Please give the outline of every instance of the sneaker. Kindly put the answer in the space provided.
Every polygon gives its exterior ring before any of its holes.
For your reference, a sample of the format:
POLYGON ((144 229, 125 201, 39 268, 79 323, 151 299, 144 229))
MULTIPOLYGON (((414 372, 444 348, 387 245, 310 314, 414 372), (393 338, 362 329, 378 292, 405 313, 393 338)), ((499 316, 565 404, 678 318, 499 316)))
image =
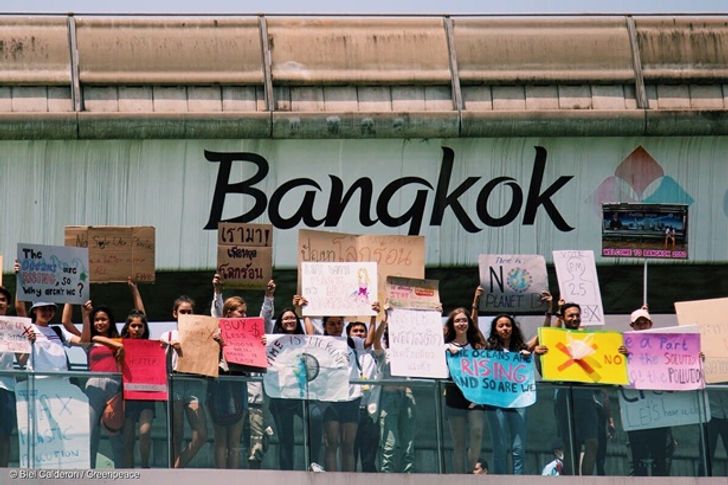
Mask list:
POLYGON ((324 467, 317 463, 313 462, 310 465, 310 470, 313 472, 325 472, 325 471, 324 467))

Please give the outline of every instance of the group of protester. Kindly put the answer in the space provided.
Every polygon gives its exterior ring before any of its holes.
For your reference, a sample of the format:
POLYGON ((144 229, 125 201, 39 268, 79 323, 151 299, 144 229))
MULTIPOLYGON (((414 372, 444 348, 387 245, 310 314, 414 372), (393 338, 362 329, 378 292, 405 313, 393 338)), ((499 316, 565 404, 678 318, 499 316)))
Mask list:
MULTIPOLYGON (((299 416, 308 427, 306 447, 311 470, 354 471, 359 460, 363 472, 413 472, 415 461, 414 449, 416 402, 410 386, 390 384, 375 386, 350 383, 350 401, 336 402, 267 398, 278 441, 278 468, 294 469, 294 416, 299 416)), ((268 436, 274 432, 265 423, 263 389, 259 382, 205 379, 175 372, 181 347, 177 330, 164 333, 159 341, 167 347, 172 375, 171 402, 172 466, 185 468, 208 441, 208 414, 213 425, 215 465, 219 468, 240 468, 241 443, 246 420, 249 427, 248 468, 260 468, 268 436), (183 440, 185 419, 191 430, 189 441, 183 440)), ((129 283, 134 305, 119 332, 111 309, 88 302, 83 305, 81 331, 71 322, 72 306, 64 305, 60 328, 50 325, 58 308, 53 303, 35 302, 27 311, 24 302, 14 301, 18 316, 29 314, 33 323, 26 334, 32 343, 32 354, 0 354, 0 370, 12 369, 15 364, 39 372, 68 370, 68 361, 64 347, 78 344, 87 351, 89 372, 115 373, 124 357, 124 339, 149 339, 150 332, 140 292, 130 277, 129 283)), ((483 473, 488 463, 481 458, 485 421, 489 423, 493 452, 490 474, 525 473, 526 408, 491 408, 469 402, 454 383, 445 384, 445 411, 453 447, 452 466, 455 473, 483 473)), ((368 324, 339 315, 323 315, 321 324, 300 316, 307 301, 304 295, 294 295, 291 304, 274 316, 275 282, 268 282, 260 314, 264 320, 266 334, 346 336, 349 349, 350 381, 391 379, 387 310, 381 320, 373 316, 368 324)), ((555 416, 560 439, 553 449, 564 449, 547 468, 549 474, 591 474, 599 463, 601 435, 615 427, 607 412, 608 402, 605 392, 588 388, 573 389, 573 434, 566 411, 567 391, 556 390, 555 416), (570 470, 571 454, 584 450, 580 470, 570 470)), ((540 356, 550 351, 534 337, 527 341, 513 315, 497 314, 484 334, 477 325, 479 302, 484 290, 477 288, 471 309, 457 308, 449 312, 443 328, 445 351, 455 354, 465 349, 484 349, 540 356)), ((123 428, 108 432, 115 467, 133 467, 137 440, 142 468, 150 465, 152 423, 155 417, 153 401, 126 401, 123 428)), ((669 428, 629 432, 634 475, 667 475, 665 444, 672 440, 669 428), (654 465, 651 474, 643 465, 651 460, 654 465)), ((91 468, 95 467, 104 409, 121 389, 121 377, 90 377, 83 386, 89 402, 91 468)), ((11 434, 15 426, 14 378, 0 376, 0 467, 8 465, 11 434)), ((239 295, 223 299, 220 276, 213 276, 212 316, 219 318, 247 317, 247 303, 239 295)), ((575 303, 559 302, 555 325, 578 331, 581 325, 581 308, 575 303)), ((195 313, 195 301, 182 295, 173 302, 172 315, 176 321, 180 315, 195 313)), ((646 307, 633 312, 630 326, 639 331, 653 326, 646 307)), ((220 351, 220 375, 250 375, 226 363, 220 351)), ((553 299, 547 291, 542 296, 548 308, 543 325, 552 326, 553 299)), ((0 315, 6 315, 12 296, 0 286, 0 315)), ((371 308, 379 315, 381 308, 377 302, 371 308)), ((226 343, 217 335, 221 349, 226 343)))

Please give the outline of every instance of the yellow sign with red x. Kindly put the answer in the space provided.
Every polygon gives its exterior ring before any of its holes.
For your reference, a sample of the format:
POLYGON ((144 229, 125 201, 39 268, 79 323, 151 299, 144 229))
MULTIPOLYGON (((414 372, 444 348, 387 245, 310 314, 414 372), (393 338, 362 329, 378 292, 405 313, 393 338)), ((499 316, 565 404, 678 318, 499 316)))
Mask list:
POLYGON ((541 356, 543 380, 623 385, 628 384, 627 358, 617 350, 623 345, 622 333, 612 331, 584 331, 542 327, 538 329, 539 343, 548 347, 547 353, 541 356))

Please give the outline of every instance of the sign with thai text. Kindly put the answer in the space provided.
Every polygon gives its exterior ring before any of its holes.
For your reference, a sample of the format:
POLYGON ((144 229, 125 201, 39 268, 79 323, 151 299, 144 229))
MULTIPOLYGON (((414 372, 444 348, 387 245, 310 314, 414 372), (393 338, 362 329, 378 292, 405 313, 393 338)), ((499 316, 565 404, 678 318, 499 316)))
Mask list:
POLYGON ((226 287, 252 289, 261 289, 266 287, 267 283, 272 277, 272 240, 273 226, 268 224, 249 224, 221 223, 218 228, 217 272, 224 282, 226 287))
POLYGON ((376 300, 377 276, 377 263, 366 262, 344 263, 315 263, 305 262, 301 264, 302 280, 302 295, 308 300, 308 304, 303 307, 303 314, 307 316, 346 316, 371 315, 375 314, 371 307, 376 300))
POLYGON ((445 356, 445 349, 441 313, 437 311, 413 310, 394 308, 390 312, 388 326, 392 376, 431 378, 446 378, 448 374, 445 356))

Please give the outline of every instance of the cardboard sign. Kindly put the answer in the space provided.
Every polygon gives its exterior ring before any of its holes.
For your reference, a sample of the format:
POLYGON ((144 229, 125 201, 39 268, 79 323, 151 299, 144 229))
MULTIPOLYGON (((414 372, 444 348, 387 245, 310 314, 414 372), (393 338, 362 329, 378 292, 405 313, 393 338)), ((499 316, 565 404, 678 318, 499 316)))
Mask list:
POLYGON ((151 226, 65 226, 65 246, 87 247, 89 251, 90 275, 92 283, 126 282, 130 275, 135 282, 155 282, 155 228, 151 226))
POLYGON ((386 298, 386 280, 388 276, 396 276, 421 279, 425 277, 425 241, 423 236, 375 235, 359 235, 310 230, 299 230, 297 259, 299 273, 298 288, 301 293, 301 263, 306 262, 377 262, 377 287, 376 300, 383 304, 386 298))
POLYGON ((265 394, 272 398, 295 399, 308 399, 332 402, 349 400, 349 378, 350 372, 349 349, 345 338, 304 335, 285 335, 276 334, 267 336, 267 352, 268 370, 263 379, 265 394))
POLYGON ((17 259, 20 265, 20 271, 17 276, 17 296, 20 301, 47 301, 57 303, 63 303, 82 304, 89 300, 89 258, 87 249, 19 243, 17 249, 17 259))
POLYGON ((435 310, 441 306, 439 291, 438 289, 439 285, 439 280, 430 280, 387 276, 386 289, 387 294, 386 299, 392 307, 410 309, 435 310))
POLYGON ((538 328, 539 343, 548 347, 548 352, 541 356, 543 380, 552 381, 577 382, 624 385, 628 384, 627 358, 618 352, 618 348, 623 345, 623 338, 621 333, 613 331, 582 331, 548 327, 538 328))
POLYGON ((261 339, 265 333, 263 318, 259 317, 253 318, 228 318, 219 320, 219 327, 225 344, 223 348, 223 354, 226 361, 230 364, 236 364, 266 369, 267 365, 266 349, 261 339))
POLYGON ((480 284, 485 290, 484 298, 480 302, 482 310, 494 313, 537 312, 545 310, 545 303, 540 300, 543 292, 548 290, 548 279, 545 260, 542 255, 495 255, 481 254, 478 260, 479 264, 480 284))
POLYGON ((679 326, 694 324, 698 326, 701 337, 701 349, 705 356, 703 366, 706 383, 719 383, 728 381, 728 297, 715 299, 679 302, 674 304, 679 326))
POLYGON ((20 317, 0 316, 0 353, 5 352, 28 354, 31 352, 31 345, 28 339, 28 333, 31 328, 31 318, 20 317))
POLYGON ((220 345, 213 338, 218 330, 218 322, 216 318, 202 315, 185 315, 179 315, 178 324, 179 337, 181 348, 181 352, 178 356, 176 371, 213 377, 218 377, 219 371, 219 363, 220 345))
POLYGON ((680 204, 648 204, 620 203, 620 204, 602 204, 602 256, 615 257, 642 258, 688 259, 688 206, 680 204))
POLYGON ((60 377, 38 377, 16 385, 16 401, 20 468, 29 469, 88 469, 90 465, 89 438, 89 414, 88 399, 82 390, 69 382, 68 378, 60 377))
POLYGON ((261 289, 266 287, 267 283, 272 277, 272 240, 273 226, 268 224, 247 224, 219 223, 218 228, 217 270, 227 287, 250 289, 261 289))
POLYGON ((343 316, 374 315, 371 306, 376 301, 377 273, 376 263, 365 262, 347 263, 312 263, 308 262, 301 264, 303 296, 308 300, 308 304, 303 308, 303 316, 343 316))
POLYGON ((694 390, 704 388, 704 382, 700 355, 700 335, 695 333, 625 332, 623 336, 626 347, 630 354, 628 358, 628 366, 630 382, 635 389, 664 390, 694 390))
POLYGON ((453 380, 468 401, 478 404, 494 406, 502 408, 521 408, 530 406, 536 402, 535 367, 531 356, 525 357, 517 352, 505 352, 490 350, 476 350, 464 349, 455 354, 446 351, 448 367, 453 380))
POLYGON ((394 307, 391 311, 389 318, 389 338, 391 361, 391 376, 434 378, 448 378, 448 372, 445 357, 445 350, 441 312, 431 311, 398 309, 394 307))
POLYGON ((583 326, 598 325, 604 325, 605 320, 593 251, 570 251, 553 251, 553 259, 559 285, 560 297, 567 302, 578 303, 581 307, 581 321, 583 326))
POLYGON ((124 361, 122 366, 123 388, 123 398, 133 400, 168 401, 168 388, 166 368, 166 353, 158 340, 136 339, 124 339, 124 361))
POLYGON ((681 392, 635 390, 622 388, 619 391, 619 404, 622 426, 625 431, 677 426, 690 425, 709 422, 711 418, 708 400, 703 391, 681 392))

